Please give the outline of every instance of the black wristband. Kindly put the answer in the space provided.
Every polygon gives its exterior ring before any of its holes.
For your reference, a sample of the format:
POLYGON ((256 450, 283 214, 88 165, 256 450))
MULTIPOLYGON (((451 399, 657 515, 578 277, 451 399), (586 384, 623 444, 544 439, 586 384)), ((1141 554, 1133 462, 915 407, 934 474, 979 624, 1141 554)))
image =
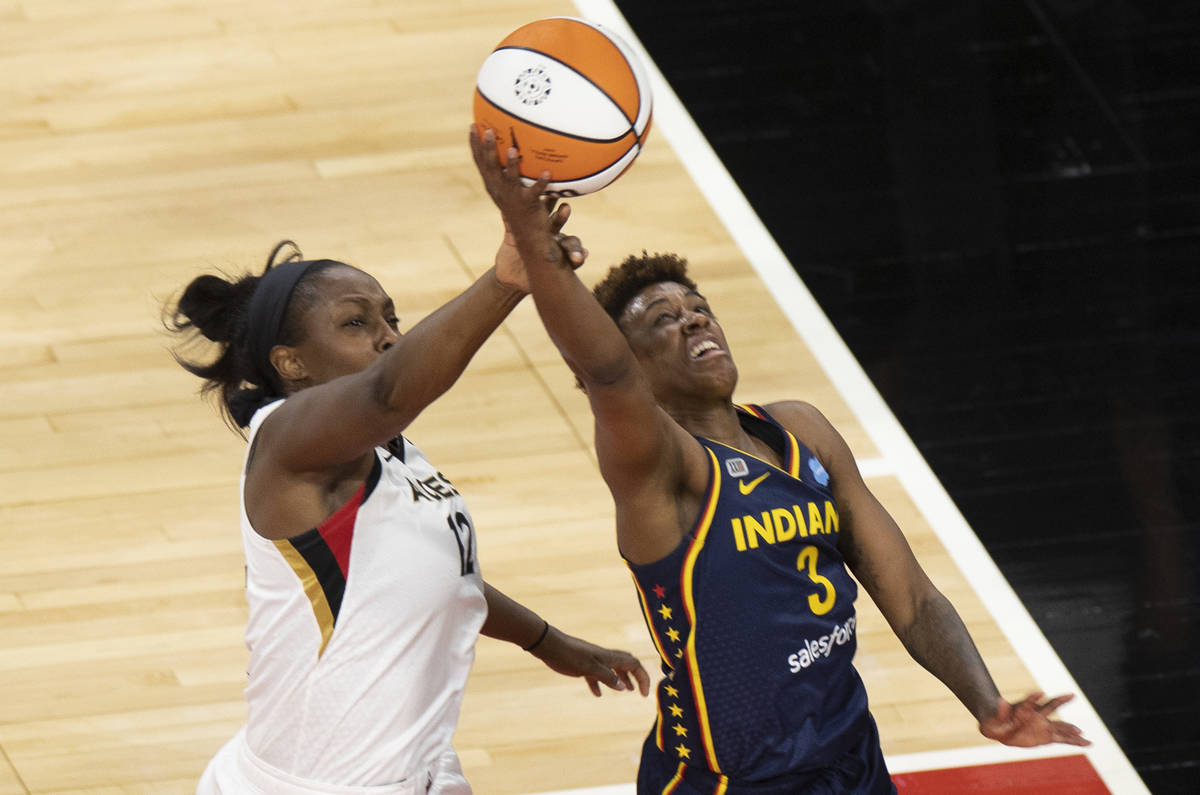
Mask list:
POLYGON ((543 629, 537 640, 527 647, 523 647, 523 651, 530 652, 543 642, 548 633, 549 625, 547 621, 543 618, 544 625, 543 629))

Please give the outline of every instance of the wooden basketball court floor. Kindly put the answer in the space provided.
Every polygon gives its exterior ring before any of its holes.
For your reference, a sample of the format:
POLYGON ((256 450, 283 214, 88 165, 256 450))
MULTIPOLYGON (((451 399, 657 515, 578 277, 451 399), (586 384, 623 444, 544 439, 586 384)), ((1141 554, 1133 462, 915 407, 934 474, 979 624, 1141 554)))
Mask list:
MULTIPOLYGON (((293 237, 308 255, 346 259, 374 273, 395 298, 406 326, 450 297, 490 264, 500 225, 469 160, 466 137, 474 72, 492 46, 518 24, 549 15, 581 15, 622 28, 608 1, 291 0, 0 0, 0 534, 0 793, 189 793, 209 757, 243 723, 244 619, 236 489, 242 443, 196 395, 197 382, 173 363, 160 315, 162 303, 198 272, 258 269, 275 241, 293 237)), ((1004 694, 1075 691, 1073 683, 938 483, 656 73, 656 117, 648 148, 628 175, 599 195, 577 199, 570 227, 591 249, 590 278, 634 249, 684 252, 723 321, 741 369, 738 399, 757 402, 797 396, 817 404, 848 438, 872 487, 899 521, 928 572, 959 608, 1004 694)), ((480 529, 480 556, 487 579, 570 633, 632 650, 653 670, 655 656, 613 540, 610 502, 592 458, 588 409, 527 302, 490 340, 458 385, 408 431, 466 496, 480 529)), ((650 700, 608 692, 600 701, 515 648, 482 638, 455 742, 478 793, 632 792, 637 752, 654 714, 650 700)), ((1065 746, 1023 751, 988 744, 950 693, 910 659, 864 596, 858 657, 889 760, 903 792, 1145 792, 1144 787, 1090 706, 1081 699, 1061 711, 1096 743, 1085 755, 1065 746)))

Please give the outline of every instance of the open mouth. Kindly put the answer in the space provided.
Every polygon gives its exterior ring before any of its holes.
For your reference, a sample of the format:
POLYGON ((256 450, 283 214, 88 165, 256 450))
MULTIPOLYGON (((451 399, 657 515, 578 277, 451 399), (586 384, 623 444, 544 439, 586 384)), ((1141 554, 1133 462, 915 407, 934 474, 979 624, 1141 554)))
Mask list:
POLYGON ((705 340, 696 344, 689 349, 689 354, 692 359, 698 359, 703 357, 713 351, 719 351, 720 347, 712 340, 705 340))

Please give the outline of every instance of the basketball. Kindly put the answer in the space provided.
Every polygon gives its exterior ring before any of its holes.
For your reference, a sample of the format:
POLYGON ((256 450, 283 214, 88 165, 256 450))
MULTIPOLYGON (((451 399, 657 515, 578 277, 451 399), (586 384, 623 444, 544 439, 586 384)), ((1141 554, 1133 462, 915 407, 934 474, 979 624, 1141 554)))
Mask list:
POLYGON ((545 192, 559 196, 573 196, 595 192, 610 184, 629 168, 641 151, 650 128, 652 104, 646 72, 628 45, 612 32, 599 25, 577 18, 555 17, 536 21, 518 28, 500 42, 484 61, 478 74, 474 96, 474 119, 481 132, 489 128, 495 131, 499 156, 504 163, 508 146, 516 146, 522 155, 521 180, 528 186, 544 171, 549 171, 552 179, 545 192))

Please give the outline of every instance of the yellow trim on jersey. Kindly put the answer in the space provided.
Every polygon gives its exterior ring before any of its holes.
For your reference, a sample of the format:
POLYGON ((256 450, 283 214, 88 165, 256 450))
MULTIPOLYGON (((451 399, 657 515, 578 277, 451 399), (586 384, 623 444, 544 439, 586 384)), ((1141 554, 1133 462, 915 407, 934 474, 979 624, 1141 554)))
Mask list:
POLYGON ((685 557, 681 579, 683 597, 691 628, 686 648, 688 668, 697 710, 697 717, 707 762, 711 771, 721 773, 716 757, 698 665, 695 646, 698 626, 692 587, 693 570, 697 557, 705 542, 716 507, 721 488, 721 475, 719 462, 712 450, 706 447, 714 471, 707 503, 697 524, 694 540, 685 557))
MULTIPOLYGON (((800 455, 798 439, 785 427, 777 421, 774 422, 783 432, 787 441, 789 452, 788 458, 784 463, 784 467, 778 467, 754 454, 728 444, 724 446, 750 456, 774 468, 786 471, 792 478, 799 479, 800 463, 800 455)), ((760 419, 771 422, 766 413, 749 404, 735 404, 735 406, 760 419)))
POLYGON ((725 795, 728 788, 729 780, 726 776, 722 775, 719 778, 718 784, 712 795, 725 795))
POLYGON ((328 643, 334 628, 334 620, 330 606, 316 574, 308 563, 289 541, 285 539, 273 542, 300 580, 303 589, 310 603, 322 638, 317 657, 321 657, 328 643))
POLYGON ((799 479, 800 463, 800 457, 799 444, 797 438, 785 428, 783 429, 789 444, 790 461, 788 463, 788 472, 794 478, 799 479))
POLYGON ((667 653, 660 640, 654 626, 653 616, 644 593, 636 576, 626 560, 627 569, 629 568, 635 587, 647 624, 653 642, 662 660, 669 668, 674 669, 674 666, 669 658, 667 653))
POLYGON ((735 404, 735 407, 743 410, 748 413, 761 419, 766 419, 763 412, 758 410, 753 404, 735 404))
POLYGON ((662 795, 671 795, 678 786, 681 781, 686 768, 684 763, 680 762, 675 774, 668 782, 662 791, 662 795))

